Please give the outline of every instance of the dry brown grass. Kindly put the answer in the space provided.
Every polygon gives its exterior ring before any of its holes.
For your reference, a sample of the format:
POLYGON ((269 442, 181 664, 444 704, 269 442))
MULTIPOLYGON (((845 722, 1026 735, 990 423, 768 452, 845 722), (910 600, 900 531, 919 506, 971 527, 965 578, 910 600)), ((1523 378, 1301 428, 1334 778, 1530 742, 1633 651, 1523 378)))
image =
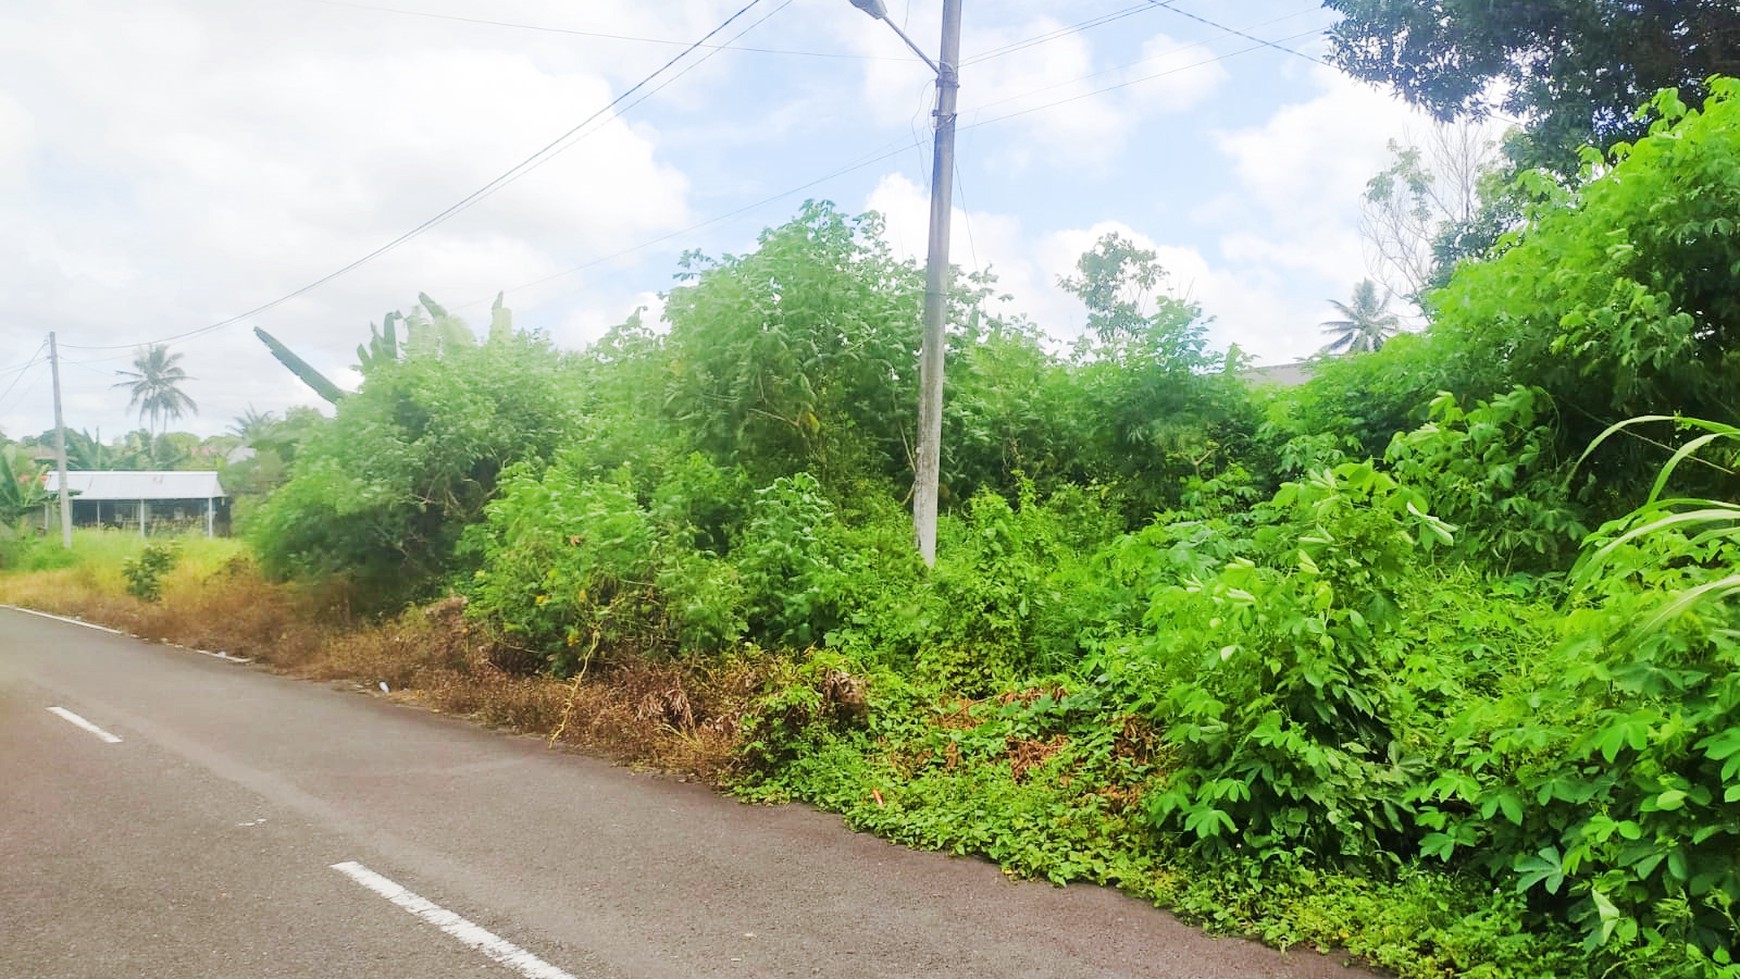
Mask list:
MULTIPOLYGON (((698 667, 652 662, 630 655, 602 655, 589 673, 576 683, 523 672, 533 663, 525 651, 497 641, 464 616, 464 600, 455 596, 377 624, 351 620, 342 588, 314 589, 270 582, 247 559, 235 559, 213 573, 195 574, 179 569, 166 578, 161 603, 146 603, 125 594, 118 581, 85 567, 0 576, 0 601, 100 623, 148 639, 254 658, 284 672, 311 680, 350 681, 373 691, 384 682, 395 698, 492 726, 550 738, 555 743, 619 761, 717 782, 737 765, 745 721, 767 684, 772 663, 764 656, 751 655, 698 667)), ((841 700, 862 695, 850 681, 841 680, 841 700)))
POLYGON ((89 565, 0 577, 0 602, 74 617, 120 629, 146 639, 258 658, 276 663, 291 663, 316 656, 330 630, 316 626, 320 610, 311 593, 264 581, 248 561, 231 562, 215 574, 201 575, 196 569, 178 569, 165 578, 163 601, 149 604, 125 593, 117 578, 89 565))

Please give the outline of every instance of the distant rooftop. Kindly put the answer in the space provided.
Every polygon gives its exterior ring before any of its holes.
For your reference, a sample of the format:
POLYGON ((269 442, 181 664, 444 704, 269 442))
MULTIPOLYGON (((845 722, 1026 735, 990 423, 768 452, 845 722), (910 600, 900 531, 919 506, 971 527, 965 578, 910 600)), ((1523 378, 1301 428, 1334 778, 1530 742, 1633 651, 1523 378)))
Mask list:
MULTIPOLYGON (((83 500, 121 501, 210 499, 227 497, 215 471, 74 471, 67 474, 68 492, 83 500)), ((58 472, 47 473, 45 488, 51 495, 59 491, 58 472)))
POLYGON ((1295 362, 1249 368, 1240 372, 1240 376, 1253 384, 1272 385, 1291 387, 1303 385, 1311 379, 1316 365, 1311 361, 1295 361, 1295 362))

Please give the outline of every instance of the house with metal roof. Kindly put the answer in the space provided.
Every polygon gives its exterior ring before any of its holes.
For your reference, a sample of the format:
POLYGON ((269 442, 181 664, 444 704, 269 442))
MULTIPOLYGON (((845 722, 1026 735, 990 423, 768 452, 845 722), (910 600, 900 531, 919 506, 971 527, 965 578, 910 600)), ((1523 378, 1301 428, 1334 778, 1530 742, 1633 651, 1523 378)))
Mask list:
MULTIPOLYGON (((203 530, 207 536, 227 536, 230 530, 230 502, 215 471, 79 471, 66 474, 74 526, 94 526, 136 531, 142 536, 203 530)), ((59 485, 58 473, 50 471, 44 484, 50 500, 44 507, 45 528, 56 525, 59 485)))
POLYGON ((1248 368, 1240 372, 1241 378, 1254 386, 1263 386, 1296 387, 1307 383, 1315 373, 1316 362, 1310 359, 1286 363, 1248 368))

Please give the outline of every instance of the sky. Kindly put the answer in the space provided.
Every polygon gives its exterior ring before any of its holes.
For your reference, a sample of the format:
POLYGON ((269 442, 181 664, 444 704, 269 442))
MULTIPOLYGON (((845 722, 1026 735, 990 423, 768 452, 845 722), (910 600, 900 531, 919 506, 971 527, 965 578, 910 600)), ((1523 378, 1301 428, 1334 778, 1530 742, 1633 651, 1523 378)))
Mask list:
MULTIPOLYGON (((483 329, 498 291, 520 325, 579 349, 642 306, 655 318, 684 252, 742 253, 811 198, 884 214, 892 247, 924 259, 934 74, 889 29, 840 0, 718 0, 59 0, 51 4, 0 0, 0 432, 22 438, 53 425, 45 336, 58 335, 67 426, 111 438, 141 425, 116 384, 141 344, 167 340, 192 379, 183 387, 200 409, 171 427, 209 436, 227 430, 241 413, 323 403, 274 360, 250 330, 260 325, 343 385, 355 384, 355 348, 389 310, 409 310, 423 291, 483 329), (555 142, 555 151, 462 209, 343 274, 326 278, 418 228, 555 142), (639 89, 633 88, 735 14, 724 31, 639 89)), ((1081 332, 1086 313, 1056 282, 1101 235, 1114 230, 1157 252, 1172 294, 1202 303, 1213 340, 1274 364, 1313 354, 1325 339, 1318 325, 1369 271, 1357 226, 1364 183, 1388 162, 1387 142, 1425 131, 1427 120, 1388 94, 1321 64, 1334 15, 1310 0, 995 0, 965 0, 952 260, 961 268, 994 271, 1008 302, 1063 343, 1081 332)), ((891 19, 929 53, 937 50, 942 0, 887 0, 891 19)))

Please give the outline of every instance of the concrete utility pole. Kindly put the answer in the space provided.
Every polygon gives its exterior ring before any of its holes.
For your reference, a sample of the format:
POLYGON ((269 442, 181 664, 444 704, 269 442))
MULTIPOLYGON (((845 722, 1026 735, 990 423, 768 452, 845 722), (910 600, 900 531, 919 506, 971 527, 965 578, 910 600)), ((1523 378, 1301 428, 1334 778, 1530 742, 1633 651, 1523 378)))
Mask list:
POLYGON ((56 336, 51 330, 48 341, 52 380, 54 418, 57 440, 58 495, 63 548, 72 549, 72 519, 68 483, 68 467, 65 429, 63 416, 56 336))
POLYGON ((851 0, 853 5, 885 23, 937 73, 937 99, 922 343, 920 358, 920 395, 913 505, 915 536, 920 555, 928 566, 935 562, 946 337, 946 322, 950 266, 949 253, 956 122, 959 82, 958 72, 962 10, 962 0, 944 0, 941 48, 938 61, 932 61, 888 18, 884 0, 851 0))

